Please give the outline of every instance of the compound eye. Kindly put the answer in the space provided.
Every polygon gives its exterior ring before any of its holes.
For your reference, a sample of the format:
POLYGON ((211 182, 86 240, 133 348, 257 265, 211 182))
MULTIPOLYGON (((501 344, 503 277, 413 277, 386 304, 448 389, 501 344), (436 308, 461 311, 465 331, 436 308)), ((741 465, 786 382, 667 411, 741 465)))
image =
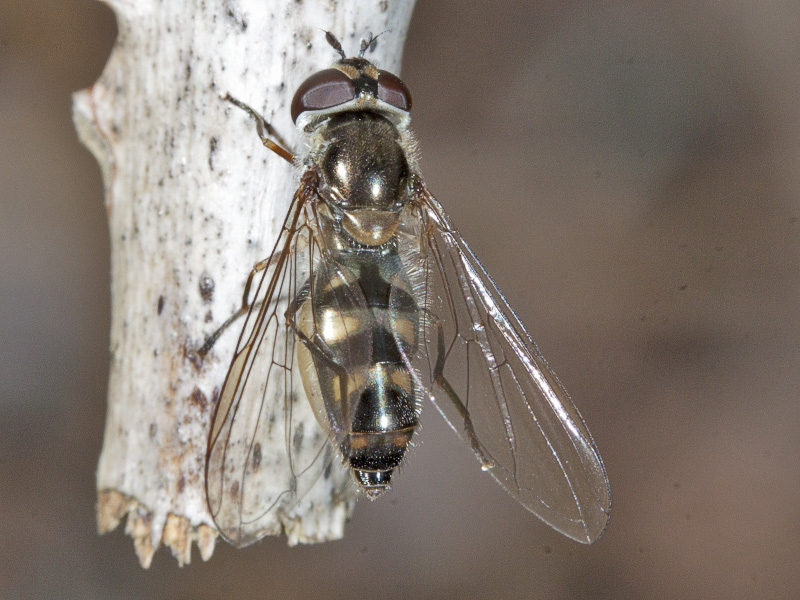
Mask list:
POLYGON ((410 111, 412 103, 411 93, 399 77, 387 71, 380 70, 378 78, 378 98, 383 101, 397 108, 407 112, 410 111))
POLYGON ((291 110, 292 119, 295 123, 299 115, 304 111, 322 110, 342 104, 355 98, 355 87, 352 80, 339 70, 335 69, 325 69, 312 75, 300 85, 292 101, 291 110))

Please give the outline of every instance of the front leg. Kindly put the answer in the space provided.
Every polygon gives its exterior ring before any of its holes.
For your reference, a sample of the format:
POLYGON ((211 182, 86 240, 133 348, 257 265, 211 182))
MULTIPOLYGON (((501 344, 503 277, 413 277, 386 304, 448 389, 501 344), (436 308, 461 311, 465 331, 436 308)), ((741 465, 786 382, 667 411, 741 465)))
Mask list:
POLYGON ((243 102, 231 96, 229 92, 223 98, 246 112, 255 119, 258 134, 264 146, 271 150, 290 163, 294 164, 295 155, 278 143, 267 137, 267 132, 277 138, 278 137, 276 133, 268 122, 259 113, 243 102))

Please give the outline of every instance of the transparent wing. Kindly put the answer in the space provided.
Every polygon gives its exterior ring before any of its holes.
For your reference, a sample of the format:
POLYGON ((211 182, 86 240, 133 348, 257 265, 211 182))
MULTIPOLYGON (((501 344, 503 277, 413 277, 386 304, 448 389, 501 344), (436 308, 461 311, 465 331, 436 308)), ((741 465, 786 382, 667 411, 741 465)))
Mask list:
POLYGON ((440 205, 420 183, 416 193, 416 213, 407 218, 401 230, 407 234, 406 257, 417 255, 416 262, 407 258, 409 270, 420 264, 418 297, 424 302, 426 316, 422 340, 415 356, 408 357, 427 394, 451 426, 470 445, 481 464, 517 500, 553 528, 582 543, 591 543, 603 533, 609 516, 610 494, 605 468, 586 425, 564 389, 498 288, 448 219, 440 205))
POLYGON ((296 334, 286 320, 287 311, 294 312, 308 280, 316 242, 306 220, 305 206, 312 191, 304 180, 295 197, 272 256, 267 263, 255 293, 230 367, 223 386, 209 437, 206 465, 206 489, 209 507, 219 532, 231 544, 241 547, 253 543, 265 535, 281 533, 283 518, 290 517, 300 501, 322 504, 331 502, 330 487, 332 483, 342 499, 347 497, 348 478, 303 393, 295 352, 296 334))

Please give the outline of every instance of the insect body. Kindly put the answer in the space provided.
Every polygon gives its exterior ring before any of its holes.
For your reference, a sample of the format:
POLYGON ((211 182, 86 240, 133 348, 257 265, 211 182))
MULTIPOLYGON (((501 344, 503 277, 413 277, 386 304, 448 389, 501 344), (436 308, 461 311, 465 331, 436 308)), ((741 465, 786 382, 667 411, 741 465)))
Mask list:
MULTIPOLYGON (((309 143, 300 184, 271 258, 255 267, 244 293, 247 299, 252 277, 263 270, 219 402, 209 438, 206 479, 209 507, 221 534, 235 545, 244 546, 267 534, 272 513, 289 510, 342 463, 349 470, 359 489, 373 499, 389 489, 394 469, 401 463, 417 429, 421 403, 428 398, 470 447, 481 464, 514 497, 543 520, 571 538, 589 544, 604 532, 610 506, 608 482, 600 456, 578 411, 498 289, 425 186, 416 169, 412 139, 408 129, 411 95, 400 79, 362 58, 374 39, 362 43, 360 57, 347 58, 331 34, 327 39, 342 56, 333 67, 314 74, 299 87, 292 104, 292 116, 309 143), (284 440, 284 456, 265 456, 261 448, 284 440), (320 427, 311 432, 300 417, 311 408, 320 427), (295 400, 298 379, 309 401, 307 406, 295 400)), ((256 118, 263 142, 286 158, 292 156, 263 134, 267 124, 250 107, 228 98, 256 118)))
MULTIPOLYGON (((322 126, 324 146, 317 164, 321 178, 320 192, 334 201, 318 204, 318 235, 326 263, 309 281, 308 298, 302 298, 296 326, 303 343, 297 349, 306 393, 315 406, 326 407, 322 421, 340 434, 339 448, 359 485, 373 498, 388 488, 392 472, 402 460, 417 424, 417 392, 407 358, 415 354, 418 343, 420 308, 408 273, 400 257, 396 233, 408 196, 410 172, 396 129, 382 117, 363 111, 334 114, 322 126)), ((362 70, 371 65, 362 59, 348 59, 362 70)))

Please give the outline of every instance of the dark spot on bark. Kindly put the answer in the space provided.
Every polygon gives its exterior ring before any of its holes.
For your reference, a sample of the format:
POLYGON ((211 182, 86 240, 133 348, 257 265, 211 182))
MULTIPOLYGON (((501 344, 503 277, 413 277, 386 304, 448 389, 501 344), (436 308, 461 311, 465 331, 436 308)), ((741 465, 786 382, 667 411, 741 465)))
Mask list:
POLYGON ((257 471, 260 467, 261 462, 262 458, 262 452, 260 443, 256 443, 253 448, 252 455, 252 467, 254 471, 257 471))
POLYGON ((184 476, 181 476, 178 482, 178 493, 183 493, 184 490, 186 486, 186 481, 184 476))
POLYGON ((300 450, 302 447, 304 439, 304 428, 302 423, 299 423, 294 433, 293 440, 293 446, 295 453, 299 454, 300 450))
POLYGON ((208 401, 204 393, 196 386, 189 397, 192 402, 203 410, 205 410, 208 405, 208 401))
POLYGON ((207 273, 203 273, 200 278, 199 284, 199 288, 201 297, 205 303, 211 302, 215 285, 214 281, 207 273))
POLYGON ((164 307, 165 301, 165 297, 161 294, 158 299, 157 306, 157 314, 161 316, 164 307))
POLYGON ((152 422, 149 427, 149 431, 148 432, 150 439, 155 439, 156 435, 157 435, 158 429, 156 422, 152 422))
POLYGON ((209 166, 212 171, 214 170, 213 162, 218 142, 217 137, 211 137, 209 141, 209 147, 210 149, 208 161, 209 166))
POLYGON ((229 8, 226 13, 227 18, 241 29, 241 31, 245 31, 248 26, 247 20, 235 14, 233 10, 229 8))

